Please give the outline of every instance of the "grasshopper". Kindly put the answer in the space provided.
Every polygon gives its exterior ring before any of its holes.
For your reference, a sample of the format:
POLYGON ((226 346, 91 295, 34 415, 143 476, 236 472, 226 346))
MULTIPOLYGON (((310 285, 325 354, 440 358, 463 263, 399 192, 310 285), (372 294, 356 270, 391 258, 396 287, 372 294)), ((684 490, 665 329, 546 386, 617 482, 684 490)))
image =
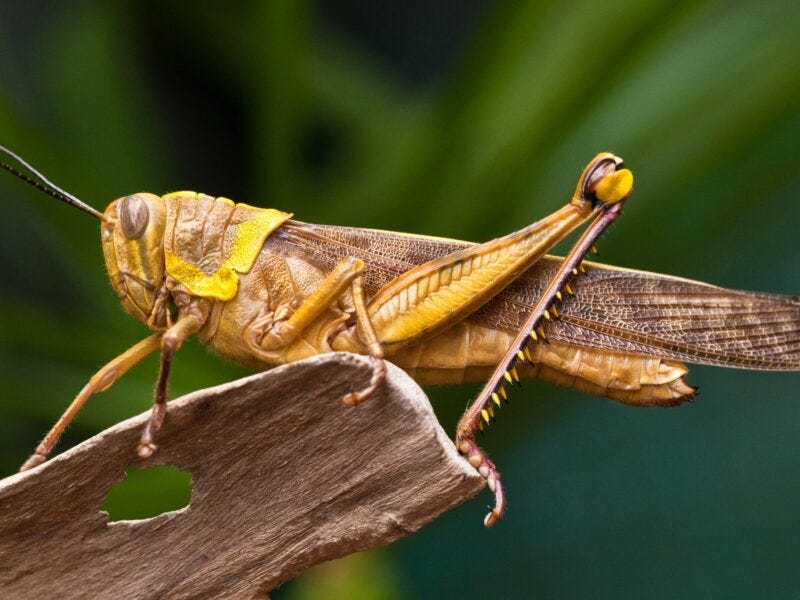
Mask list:
POLYGON ((501 517, 507 503, 497 468, 475 442, 475 435, 495 419, 495 410, 508 400, 509 388, 530 376, 635 406, 672 406, 694 398, 697 389, 686 383, 687 362, 740 368, 800 371, 800 297, 729 290, 682 278, 612 267, 583 260, 608 226, 616 220, 633 189, 633 175, 616 155, 600 153, 586 166, 567 205, 543 219, 510 235, 481 244, 387 231, 311 224, 293 220, 290 213, 235 203, 225 198, 185 191, 163 195, 138 193, 112 201, 102 214, 58 187, 14 153, 0 146, 0 151, 16 163, 0 162, 0 166, 48 194, 96 217, 101 223, 101 242, 110 280, 125 310, 153 332, 101 368, 87 383, 22 467, 22 471, 43 463, 72 419, 92 395, 107 389, 146 356, 160 349, 161 359, 151 414, 136 450, 143 459, 157 451, 155 439, 166 415, 168 379, 173 358, 183 341, 193 335, 217 354, 259 370, 325 352, 348 351, 372 356, 371 381, 342 398, 351 407, 367 400, 385 379, 387 357, 423 385, 486 380, 486 385, 458 422, 455 440, 456 448, 484 478, 496 501, 483 523, 489 527, 501 517), (548 250, 578 228, 591 222, 565 258, 547 256, 548 250))

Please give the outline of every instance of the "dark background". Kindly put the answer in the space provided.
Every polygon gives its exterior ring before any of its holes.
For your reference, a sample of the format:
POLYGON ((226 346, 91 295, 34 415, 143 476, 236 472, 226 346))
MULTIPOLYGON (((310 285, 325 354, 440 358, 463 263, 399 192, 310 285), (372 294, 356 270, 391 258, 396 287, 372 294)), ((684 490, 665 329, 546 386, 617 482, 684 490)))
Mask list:
MULTIPOLYGON (((106 2, 98 1, 4 3, 0 11, 0 143, 21 153, 63 187, 101 210, 111 199, 137 191, 163 192, 190 189, 293 212, 301 220, 408 231, 482 241, 519 228, 564 204, 583 165, 598 151, 609 150, 625 158, 636 175, 636 192, 623 218, 603 240, 601 260, 622 266, 664 272, 743 289, 799 294, 800 129, 800 5, 786 2, 225 2, 106 2)), ((526 385, 484 442, 498 463, 510 494, 508 516, 491 531, 481 525, 488 494, 461 506, 412 537, 383 550, 324 565, 274 593, 274 598, 523 597, 561 598, 796 597, 800 582, 800 407, 797 375, 694 368, 689 380, 703 389, 697 402, 674 409, 638 410, 537 383, 526 385)), ((146 334, 142 326, 125 316, 105 277, 96 223, 9 178, 0 176, 0 475, 12 474, 95 369, 146 334)), ((68 433, 59 450, 148 407, 158 362, 152 358, 88 406, 68 433)), ((247 373, 190 343, 177 356, 171 388, 173 397, 247 373)), ((150 482, 133 476, 132 493, 115 498, 112 511, 160 510, 186 493, 174 477, 150 482)), ((449 432, 476 387, 429 390, 437 412, 449 432)))

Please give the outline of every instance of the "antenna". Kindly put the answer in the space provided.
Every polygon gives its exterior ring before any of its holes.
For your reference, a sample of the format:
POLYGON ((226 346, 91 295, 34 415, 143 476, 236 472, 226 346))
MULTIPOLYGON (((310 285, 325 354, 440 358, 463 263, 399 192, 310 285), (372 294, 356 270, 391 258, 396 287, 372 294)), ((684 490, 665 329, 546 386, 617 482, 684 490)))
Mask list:
POLYGON ((0 166, 22 180, 28 183, 43 192, 59 200, 82 210, 102 221, 105 221, 103 214, 57 186, 50 181, 41 173, 19 156, 10 150, 0 145, 0 152, 11 158, 24 168, 23 170, 0 160, 0 166))

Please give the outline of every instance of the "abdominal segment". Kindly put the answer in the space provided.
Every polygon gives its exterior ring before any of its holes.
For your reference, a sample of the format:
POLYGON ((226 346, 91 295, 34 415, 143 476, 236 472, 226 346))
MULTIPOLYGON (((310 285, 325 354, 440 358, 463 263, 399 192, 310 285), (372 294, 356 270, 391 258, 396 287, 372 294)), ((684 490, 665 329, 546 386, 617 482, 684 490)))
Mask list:
MULTIPOLYGON (((529 345, 533 365, 518 365, 519 376, 531 378, 535 377, 562 387, 572 387, 596 396, 606 397, 622 403, 640 406, 674 406, 694 397, 696 390, 683 381, 689 369, 681 362, 653 357, 646 357, 586 348, 554 342, 546 343, 539 342, 529 345)), ((386 358, 406 370, 420 385, 435 385, 484 380, 490 376, 497 363, 513 341, 513 335, 465 321, 428 340, 414 344, 386 358)))

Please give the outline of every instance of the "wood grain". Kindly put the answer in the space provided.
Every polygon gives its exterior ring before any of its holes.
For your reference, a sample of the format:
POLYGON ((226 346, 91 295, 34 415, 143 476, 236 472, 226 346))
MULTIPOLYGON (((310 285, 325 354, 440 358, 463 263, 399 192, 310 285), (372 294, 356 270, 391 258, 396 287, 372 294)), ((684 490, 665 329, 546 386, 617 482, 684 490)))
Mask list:
POLYGON ((167 419, 158 439, 160 449, 151 459, 139 461, 134 450, 147 414, 124 421, 35 469, 0 480, 0 595, 5 598, 261 598, 271 589, 317 563, 386 544, 411 533, 480 490, 484 481, 455 451, 419 387, 399 369, 390 364, 387 381, 375 398, 354 408, 344 408, 339 398, 369 380, 369 364, 365 358, 347 354, 328 354, 188 395, 170 403, 167 419), (190 506, 146 520, 109 522, 100 508, 109 490, 124 477, 127 467, 159 464, 174 465, 193 474, 190 506))

